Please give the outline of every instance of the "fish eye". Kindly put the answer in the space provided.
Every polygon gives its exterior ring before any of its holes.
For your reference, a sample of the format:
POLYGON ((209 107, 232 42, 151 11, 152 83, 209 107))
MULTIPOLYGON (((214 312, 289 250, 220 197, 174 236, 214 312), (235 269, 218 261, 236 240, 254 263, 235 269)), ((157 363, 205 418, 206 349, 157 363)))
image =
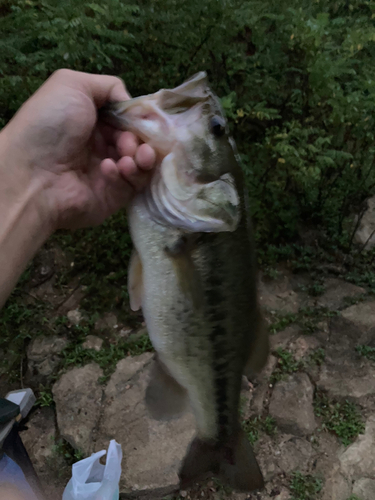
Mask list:
POLYGON ((215 116, 211 118, 211 120, 210 124, 212 133, 217 137, 221 137, 225 132, 225 124, 223 120, 219 117, 215 116))

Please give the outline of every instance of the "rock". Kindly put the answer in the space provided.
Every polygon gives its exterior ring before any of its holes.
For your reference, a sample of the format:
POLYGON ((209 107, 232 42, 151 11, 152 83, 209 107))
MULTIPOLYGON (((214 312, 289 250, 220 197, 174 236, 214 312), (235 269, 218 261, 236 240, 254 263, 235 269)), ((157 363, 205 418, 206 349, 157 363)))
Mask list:
POLYGON ((103 389, 98 380, 103 374, 101 369, 97 364, 93 363, 80 368, 75 368, 62 375, 59 381, 54 384, 53 389, 53 394, 56 405, 57 422, 62 437, 72 445, 76 450, 80 450, 86 455, 90 455, 94 448, 94 441, 96 429, 99 422, 103 389))
POLYGON ((297 325, 291 325, 284 330, 270 336, 270 345, 271 351, 275 351, 279 348, 286 349, 289 344, 292 340, 298 336, 300 332, 300 327, 297 325))
POLYGON ((277 458, 280 454, 279 450, 273 439, 267 435, 263 435, 260 439, 256 444, 256 457, 263 475, 265 482, 271 481, 274 478, 282 473, 279 467, 277 458))
POLYGON ((55 444, 56 431, 55 424, 55 416, 52 408, 39 408, 31 416, 26 425, 26 430, 20 431, 20 436, 38 475, 42 476, 49 473, 47 462, 53 455, 53 447, 55 444))
POLYGON ((361 478, 354 483, 353 488, 353 494, 360 498, 362 500, 375 500, 375 480, 367 478, 361 478))
POLYGON ((326 352, 337 353, 344 354, 355 350, 355 347, 360 343, 367 343, 370 339, 375 337, 372 334, 372 328, 368 329, 345 318, 341 315, 331 319, 330 324, 330 334, 325 346, 326 352))
POLYGON ((74 309, 67 312, 67 317, 69 321, 72 325, 78 325, 81 321, 83 317, 79 309, 74 309))
POLYGON ((366 245, 366 250, 369 250, 375 247, 375 195, 367 200, 367 208, 362 217, 354 238, 356 242, 362 246, 366 245))
POLYGON ((374 451, 375 443, 375 417, 371 416, 366 423, 365 433, 363 435, 359 435, 355 442, 344 451, 339 458, 342 471, 348 477, 350 477, 355 480, 365 477, 375 478, 375 455, 374 451))
POLYGON ((335 310, 345 305, 345 298, 354 298, 366 293, 366 290, 363 288, 342 280, 334 278, 330 278, 325 281, 325 291, 322 296, 318 297, 317 304, 322 307, 326 307, 332 310, 335 310))
POLYGON ((363 328, 368 329, 372 328, 375 324, 375 300, 371 300, 373 301, 362 302, 351 306, 343 310, 341 313, 344 318, 352 322, 356 325, 363 328))
POLYGON ((262 413, 266 400, 267 394, 270 389, 270 384, 269 380, 271 375, 275 368, 277 363, 277 359, 274 355, 269 355, 266 365, 256 379, 251 401, 250 400, 250 405, 252 412, 258 415, 262 413))
POLYGON ((351 492, 351 487, 350 482, 347 477, 344 476, 340 470, 337 464, 333 466, 332 471, 325 470, 325 480, 322 495, 322 500, 349 500, 351 492))
POLYGON ((326 355, 325 360, 320 369, 320 372, 316 380, 316 384, 319 389, 327 392, 330 397, 337 399, 355 398, 356 399, 375 394, 375 368, 369 361, 364 358, 359 359, 353 348, 352 351, 341 352, 339 351, 330 352, 326 355))
POLYGON ((259 301, 261 306, 270 311, 276 311, 284 314, 289 313, 294 313, 298 312, 301 302, 300 298, 297 293, 293 290, 288 276, 284 275, 281 279, 273 280, 267 278, 261 274, 259 284, 259 301))
POLYGON ((122 327, 118 334, 118 336, 125 339, 129 337, 132 332, 132 328, 128 327, 124 327, 123 329, 122 327))
POLYGON ((273 500, 290 500, 290 491, 286 488, 281 488, 280 493, 273 497, 273 500))
POLYGON ((314 390, 308 376, 304 373, 297 373, 289 376, 286 380, 277 382, 272 393, 269 411, 270 415, 275 418, 277 425, 283 431, 298 436, 303 436, 311 434, 316 427, 316 424, 313 409, 313 394, 314 390))
POLYGON ((95 324, 95 329, 100 331, 103 330, 109 329, 113 329, 117 328, 118 324, 118 320, 116 315, 114 313, 110 312, 109 313, 105 313, 102 317, 97 320, 95 324))
POLYGON ((82 344, 82 348, 87 349, 92 349, 96 351, 100 351, 102 347, 103 343, 103 339, 99 337, 92 335, 88 335, 86 338, 85 342, 82 344))
POLYGON ((312 351, 316 350, 320 346, 320 342, 314 337, 304 335, 299 337, 294 341, 289 346, 292 353, 293 353, 296 360, 299 361, 312 351))
POLYGON ((279 468, 284 472, 288 474, 296 470, 303 472, 307 472, 309 463, 313 454, 313 449, 311 443, 310 443, 304 439, 298 438, 292 438, 281 444, 280 449, 280 456, 278 463, 279 468))
POLYGON ((85 296, 87 290, 87 286, 81 286, 79 285, 75 287, 77 288, 73 288, 70 295, 62 304, 59 308, 57 312, 60 316, 68 313, 69 311, 77 309, 80 303, 85 296))
POLYGON ((190 411, 181 417, 167 421, 156 421, 150 417, 145 406, 144 398, 153 362, 151 353, 145 353, 140 356, 126 358, 120 361, 105 390, 105 397, 103 403, 103 410, 96 449, 101 449, 107 445, 109 440, 113 438, 122 445, 123 455, 123 473, 120 488, 122 492, 129 492, 147 494, 152 494, 155 499, 157 491, 162 496, 175 489, 178 484, 178 477, 177 473, 188 446, 195 432, 195 422, 190 411))
POLYGON ((42 336, 37 336, 29 345, 27 351, 28 367, 30 375, 37 376, 46 377, 52 374, 57 367, 61 359, 59 355, 65 348, 68 344, 68 340, 64 337, 52 336, 48 337, 42 336))

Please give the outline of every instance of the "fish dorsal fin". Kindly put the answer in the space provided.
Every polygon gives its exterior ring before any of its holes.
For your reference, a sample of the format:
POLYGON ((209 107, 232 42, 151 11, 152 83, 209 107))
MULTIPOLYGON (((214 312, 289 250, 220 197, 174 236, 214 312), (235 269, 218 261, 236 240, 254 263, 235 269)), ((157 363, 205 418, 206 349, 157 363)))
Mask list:
POLYGON ((143 289, 143 269, 141 260, 137 251, 134 248, 130 260, 128 274, 128 289, 130 301, 130 306, 133 311, 138 311, 142 307, 143 289))

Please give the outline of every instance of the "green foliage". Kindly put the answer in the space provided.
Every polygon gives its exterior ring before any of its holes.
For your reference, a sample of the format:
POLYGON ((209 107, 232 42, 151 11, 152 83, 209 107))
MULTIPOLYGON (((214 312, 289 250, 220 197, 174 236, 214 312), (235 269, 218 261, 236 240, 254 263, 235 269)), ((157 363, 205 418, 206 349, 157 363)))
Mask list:
POLYGON ((251 444, 254 445, 258 441, 260 432, 264 432, 270 436, 274 436, 276 432, 276 422, 272 417, 268 416, 265 417, 257 416, 246 420, 242 424, 243 428, 251 444))
POLYGON ((273 384, 278 381, 284 379, 287 374, 291 374, 298 371, 301 371, 312 365, 316 365, 320 366, 323 362, 325 358, 325 351, 321 347, 315 350, 303 359, 297 361, 291 352, 281 348, 279 348, 273 353, 277 358, 277 364, 270 378, 270 382, 273 384))
POLYGON ((304 475, 299 472, 293 473, 291 481, 289 486, 293 496, 292 495, 291 500, 317 500, 317 494, 321 491, 322 487, 322 481, 319 479, 311 475, 304 475))
POLYGON ((72 466, 76 462, 81 460, 85 458, 85 455, 79 450, 75 450, 68 442, 63 439, 59 439, 55 444, 53 448, 54 453, 63 457, 68 466, 72 466))
POLYGON ((58 285, 65 288, 70 281, 77 277, 81 278, 80 283, 86 287, 85 296, 80 307, 90 315, 115 308, 128 319, 129 311, 129 300, 127 288, 127 271, 132 245, 124 212, 120 212, 106 221, 101 226, 77 231, 70 233, 61 231, 54 236, 54 240, 67 254, 71 262, 69 267, 62 270, 58 278, 58 285))
POLYGON ((370 346, 363 345, 360 345, 356 346, 356 351, 362 356, 363 356, 372 361, 375 361, 375 348, 370 346))
POLYGON ((360 434, 364 432, 365 427, 361 415, 357 406, 349 401, 342 403, 329 400, 326 395, 317 393, 315 397, 314 402, 314 408, 315 414, 323 419, 323 428, 335 433, 344 445, 347 446, 360 434))
POLYGON ((2 80, 0 91, 0 125, 5 124, 25 99, 56 69, 66 67, 83 71, 114 74, 124 78, 133 94, 147 93, 178 84, 188 76, 201 69, 207 70, 213 86, 221 97, 242 156, 259 240, 271 242, 293 237, 301 225, 308 223, 322 224, 331 235, 348 244, 351 235, 346 232, 345 220, 353 206, 358 206, 375 187, 374 151, 375 68, 372 63, 375 53, 375 28, 372 19, 374 8, 372 0, 334 0, 313 2, 292 0, 288 2, 267 1, 217 0, 178 2, 171 0, 140 1, 124 0, 108 0, 104 3, 68 0, 3 0, 0 9, 0 73, 2 80))
POLYGON ((39 392, 39 397, 37 398, 36 405, 42 407, 46 407, 53 406, 54 402, 52 393, 51 389, 45 388, 41 388, 39 392))
POLYGON ((276 367, 272 374, 270 380, 272 384, 279 380, 283 379, 286 374, 290 374, 298 371, 301 367, 301 363, 295 359, 292 353, 288 351, 281 348, 279 348, 274 352, 278 359, 276 367))
POLYGON ((106 382, 108 378, 113 372, 118 362, 125 357, 130 355, 135 356, 139 355, 145 352, 153 351, 153 347, 147 333, 146 332, 141 335, 135 335, 125 340, 121 340, 116 343, 105 346, 99 351, 92 349, 86 349, 81 346, 85 336, 77 336, 74 342, 68 345, 61 354, 62 358, 62 367, 66 368, 74 366, 82 366, 90 362, 95 362, 104 370, 104 377, 101 381, 102 383, 106 382))
POLYGON ((296 313, 277 314, 275 320, 269 327, 269 331, 272 333, 276 333, 283 330, 294 323, 299 325, 302 329, 303 333, 308 334, 313 334, 318 328, 319 323, 325 319, 339 315, 337 311, 331 310, 325 307, 306 307, 301 309, 296 313))
POLYGON ((46 316, 47 306, 42 301, 36 300, 32 300, 27 304, 24 297, 20 294, 19 289, 16 289, 11 300, 8 301, 1 311, 0 320, 0 327, 1 331, 0 340, 0 352, 4 353, 0 357, 0 375, 5 374, 10 382, 18 378, 22 371, 25 352, 25 348, 30 339, 40 334, 43 330, 48 322, 46 316))

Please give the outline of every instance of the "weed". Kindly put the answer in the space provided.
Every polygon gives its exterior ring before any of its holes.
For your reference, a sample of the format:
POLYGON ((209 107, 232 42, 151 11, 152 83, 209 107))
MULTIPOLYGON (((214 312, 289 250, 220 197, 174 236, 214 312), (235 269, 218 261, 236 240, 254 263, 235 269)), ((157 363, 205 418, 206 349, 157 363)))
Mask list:
POLYGON ((0 328, 1 332, 0 341, 0 348, 3 352, 3 356, 0 357, 0 375, 5 374, 8 381, 18 381, 20 374, 20 367, 24 361, 26 347, 30 339, 38 335, 43 331, 48 330, 47 321, 45 316, 48 309, 47 305, 41 301, 35 300, 29 304, 25 304, 24 299, 17 288, 11 297, 1 311, 0 320, 0 328))
POLYGON ((114 307, 118 307, 119 311, 128 317, 129 311, 127 285, 127 271, 132 245, 125 214, 121 212, 109 219, 99 227, 80 230, 73 233, 60 232, 54 236, 54 240, 70 258, 73 265, 61 271, 58 277, 58 285, 64 289, 72 279, 79 277, 81 284, 86 286, 85 298, 82 300, 81 307, 90 314, 107 311, 114 307))
POLYGON ((39 392, 39 397, 38 397, 36 402, 36 406, 43 407, 48 407, 54 405, 54 402, 52 393, 50 389, 42 388, 41 388, 39 392))
POLYGON ((302 363, 298 361, 294 358, 293 354, 286 350, 279 348, 275 352, 276 357, 277 355, 278 361, 276 367, 271 376, 270 381, 273 384, 278 381, 284 379, 285 375, 293 373, 297 371, 302 367, 302 363))
POLYGON ((318 348, 312 353, 308 356, 306 363, 309 364, 314 364, 320 366, 324 362, 325 358, 325 350, 322 348, 318 348))
POLYGON ((322 428, 335 433, 344 446, 348 446, 358 435, 363 433, 365 428, 358 407, 354 404, 348 401, 342 403, 329 400, 326 395, 319 393, 315 395, 314 404, 314 410, 316 415, 322 418, 323 422, 322 428))
POLYGON ((292 474, 292 478, 289 486, 293 496, 292 496, 291 500, 314 500, 318 497, 316 495, 321 491, 322 487, 322 481, 319 479, 311 475, 304 475, 300 472, 296 472, 292 474))
POLYGON ((96 362, 104 371, 104 377, 101 377, 100 383, 105 383, 109 375, 114 371, 118 361, 129 355, 134 356, 147 352, 153 351, 153 347, 147 333, 140 336, 126 340, 122 340, 115 345, 111 344, 107 347, 103 347, 99 352, 92 349, 84 349, 81 344, 73 343, 66 348, 61 354, 63 359, 62 362, 62 367, 67 368, 71 366, 82 366, 90 362, 96 362))
POLYGON ((66 462, 68 466, 72 466, 76 462, 81 460, 85 458, 85 456, 82 451, 74 449, 68 442, 61 438, 57 441, 53 447, 53 451, 58 455, 62 456, 66 462))
POLYGON ((270 416, 264 417, 256 416, 258 417, 253 417, 243 422, 243 428, 251 444, 254 445, 259 438, 259 433, 263 432, 271 436, 275 435, 276 431, 276 423, 274 419, 270 416))
POLYGON ((290 325, 294 323, 300 326, 304 334, 314 334, 319 328, 319 323, 325 319, 334 317, 338 315, 337 311, 329 309, 325 307, 307 307, 305 308, 301 308, 298 313, 288 313, 284 315, 276 315, 276 320, 270 325, 269 329, 270 333, 276 333, 283 330, 290 325))
POLYGON ((307 286, 301 286, 300 289, 305 292, 314 297, 317 297, 323 294, 325 290, 325 286, 324 283, 323 278, 318 278, 320 279, 317 279, 307 286))
POLYGON ((364 345, 359 345, 357 346, 356 347, 356 351, 362 356, 363 356, 372 361, 375 361, 375 348, 373 347, 368 346, 364 345))
POLYGON ((270 334, 274 334, 280 331, 282 331, 289 326, 297 321, 299 315, 295 314, 289 313, 288 314, 276 316, 276 321, 272 323, 269 327, 270 334))
POLYGON ((291 352, 288 351, 281 348, 278 348, 274 353, 278 360, 276 367, 272 374, 269 381, 273 384, 278 381, 283 379, 287 374, 291 374, 304 369, 312 365, 316 365, 320 366, 323 362, 325 358, 325 353, 324 349, 320 348, 317 349, 310 354, 304 359, 297 361, 291 352))

